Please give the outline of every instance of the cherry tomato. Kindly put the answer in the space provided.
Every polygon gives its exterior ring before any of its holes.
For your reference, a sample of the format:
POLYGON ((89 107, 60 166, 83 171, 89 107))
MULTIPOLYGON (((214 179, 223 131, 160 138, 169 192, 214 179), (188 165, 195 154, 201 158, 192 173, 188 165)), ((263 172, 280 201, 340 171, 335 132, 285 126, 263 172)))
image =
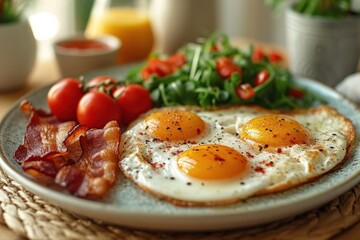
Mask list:
POLYGON ((120 122, 120 111, 116 102, 112 98, 112 97, 103 92, 97 91, 96 89, 85 94, 81 99, 78 105, 77 110, 77 118, 79 123, 89 127, 98 128, 102 128, 107 123, 112 120, 116 120, 116 121, 120 122))
POLYGON ((116 84, 117 82, 115 78, 111 76, 104 75, 100 75, 93 78, 85 85, 88 87, 96 87, 100 85, 107 85, 116 84))
POLYGON ((274 63, 279 62, 281 62, 283 60, 283 56, 279 53, 277 52, 272 52, 267 56, 269 57, 269 61, 274 63))
POLYGON ((86 84, 86 88, 91 89, 101 89, 109 93, 111 92, 111 90, 115 88, 117 83, 117 81, 114 77, 105 75, 100 75, 102 76, 97 76, 93 78, 86 84))
POLYGON ((121 113, 122 119, 122 124, 127 125, 141 115, 141 114, 146 112, 152 108, 153 104, 150 94, 148 90, 142 86, 137 84, 129 84, 129 85, 117 88, 114 93, 114 97, 117 99, 117 103, 119 107, 121 113))
POLYGON ((49 107, 51 111, 59 120, 63 121, 67 121, 76 120, 76 115, 77 107, 78 103, 84 94, 83 90, 81 86, 82 84, 80 80, 75 78, 64 78, 52 86, 49 91, 47 95, 47 102, 49 107))
POLYGON ((255 94, 255 92, 253 88, 250 84, 246 83, 238 86, 235 90, 238 97, 244 100, 247 100, 252 98, 255 94))
POLYGON ((255 78, 254 83, 255 86, 258 86, 262 84, 268 80, 270 75, 268 71, 269 70, 264 69, 258 73, 255 78))
POLYGON ((301 99, 304 95, 304 91, 300 89, 290 89, 288 92, 289 95, 297 99, 301 99))
POLYGON ((265 56, 265 55, 263 50, 259 48, 255 48, 252 55, 252 61, 255 62, 259 62, 263 60, 265 56))
POLYGON ((234 63, 232 59, 227 57, 221 57, 216 60, 216 69, 220 76, 225 79, 229 78, 232 74, 236 72, 240 74, 241 76, 242 72, 242 69, 234 63))

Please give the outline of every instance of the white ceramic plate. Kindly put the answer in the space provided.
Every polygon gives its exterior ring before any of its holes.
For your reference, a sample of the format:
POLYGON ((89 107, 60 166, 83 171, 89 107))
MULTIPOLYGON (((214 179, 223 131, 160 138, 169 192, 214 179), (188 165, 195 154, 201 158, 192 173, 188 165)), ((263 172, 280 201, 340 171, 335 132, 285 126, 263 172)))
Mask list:
MULTIPOLYGON (((360 181, 360 165, 358 137, 355 142, 356 146, 350 159, 337 170, 320 178, 316 181, 284 192, 266 196, 256 197, 229 206, 213 207, 199 207, 189 208, 177 207, 165 202, 159 201, 136 187, 132 182, 121 177, 108 196, 100 201, 93 201, 76 198, 57 189, 42 185, 24 173, 13 157, 13 153, 22 142, 28 118, 20 111, 17 105, 5 116, 0 126, 0 146, 1 166, 9 175, 27 189, 54 204, 62 208, 81 215, 111 223, 131 227, 148 229, 190 231, 207 230, 216 230, 252 226, 299 214, 326 203, 352 187, 360 181)), ((296 79, 298 83, 316 92, 342 113, 351 119, 356 127, 356 135, 360 137, 360 113, 356 106, 328 87, 313 81, 305 79, 296 79)), ((37 107, 46 108, 46 103, 45 99, 49 86, 25 96, 37 107)), ((85 75, 86 77, 107 74, 119 77, 124 75, 129 67, 117 67, 93 72, 85 75)))

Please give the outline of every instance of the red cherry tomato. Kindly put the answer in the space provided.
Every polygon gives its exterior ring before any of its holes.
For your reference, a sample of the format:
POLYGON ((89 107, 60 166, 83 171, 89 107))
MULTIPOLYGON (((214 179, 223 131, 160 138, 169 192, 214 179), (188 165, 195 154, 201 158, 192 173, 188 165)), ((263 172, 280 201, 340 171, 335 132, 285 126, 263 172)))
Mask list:
POLYGON ((105 85, 116 84, 117 82, 115 78, 111 76, 103 75, 99 76, 97 76, 91 79, 86 85, 88 87, 97 87, 97 86, 105 84, 105 85))
POLYGON ((241 76, 242 72, 242 69, 234 63, 232 59, 227 57, 221 57, 216 60, 216 69, 220 76, 225 79, 229 78, 232 74, 236 72, 240 74, 241 76))
POLYGON ((103 92, 98 91, 94 90, 87 93, 82 97, 78 105, 77 110, 77 118, 79 123, 89 127, 98 128, 102 128, 107 123, 112 120, 116 120, 116 121, 120 122, 120 111, 116 102, 112 98, 112 97, 103 92))
POLYGON ((127 125, 131 122, 137 118, 143 113, 147 112, 149 110, 153 107, 153 103, 150 94, 148 90, 142 86, 137 84, 131 84, 121 87, 115 90, 114 96, 117 100, 118 105, 121 113, 122 119, 122 124, 127 125))
POLYGON ((86 88, 91 89, 102 89, 109 92, 110 91, 114 88, 116 87, 117 81, 114 77, 105 75, 100 75, 102 76, 97 76, 93 78, 86 84, 86 88))
POLYGON ((242 84, 235 89, 237 95, 240 99, 247 100, 252 98, 255 94, 255 92, 253 88, 250 84, 246 83, 244 84, 242 84))
POLYGON ((258 86, 262 84, 268 80, 270 75, 268 71, 269 70, 264 69, 258 73, 255 78, 254 83, 255 86, 258 86))
POLYGON ((81 81, 75 78, 64 78, 52 86, 49 91, 47 95, 47 102, 49 107, 51 111, 59 120, 64 121, 72 121, 70 120, 76 121, 76 115, 77 107, 78 103, 84 94, 81 81))

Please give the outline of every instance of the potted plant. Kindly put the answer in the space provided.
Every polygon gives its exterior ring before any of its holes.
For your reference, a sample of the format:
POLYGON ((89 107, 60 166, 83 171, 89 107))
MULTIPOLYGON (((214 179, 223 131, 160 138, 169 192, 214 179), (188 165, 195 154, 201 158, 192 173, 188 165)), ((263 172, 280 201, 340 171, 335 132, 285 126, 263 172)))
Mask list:
POLYGON ((24 85, 34 65, 36 57, 36 42, 28 20, 23 17, 23 13, 27 0, 0 0, 0 77, 0 91, 6 91, 18 88, 24 85))
POLYGON ((268 0, 268 2, 274 9, 278 8, 286 2, 286 36, 290 70, 296 75, 311 78, 333 87, 335 86, 347 76, 355 72, 358 66, 360 51, 360 10, 354 9, 355 1, 349 0, 299 0, 295 1, 279 0, 268 0))

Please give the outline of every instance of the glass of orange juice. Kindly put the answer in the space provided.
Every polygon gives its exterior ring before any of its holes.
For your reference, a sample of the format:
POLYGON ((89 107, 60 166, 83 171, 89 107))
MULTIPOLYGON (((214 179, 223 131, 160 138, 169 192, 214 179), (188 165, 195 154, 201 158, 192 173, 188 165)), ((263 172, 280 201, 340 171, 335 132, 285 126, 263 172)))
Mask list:
POLYGON ((85 32, 85 36, 91 38, 103 35, 113 35, 120 39, 121 45, 117 58, 117 63, 119 64, 140 61, 146 59, 153 49, 154 43, 154 36, 148 12, 148 0, 96 0, 87 26, 85 32))

